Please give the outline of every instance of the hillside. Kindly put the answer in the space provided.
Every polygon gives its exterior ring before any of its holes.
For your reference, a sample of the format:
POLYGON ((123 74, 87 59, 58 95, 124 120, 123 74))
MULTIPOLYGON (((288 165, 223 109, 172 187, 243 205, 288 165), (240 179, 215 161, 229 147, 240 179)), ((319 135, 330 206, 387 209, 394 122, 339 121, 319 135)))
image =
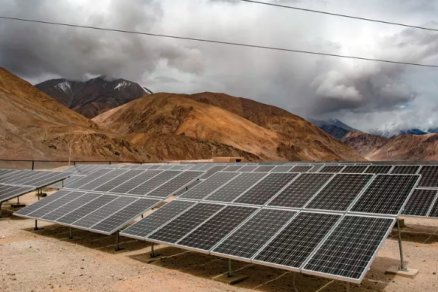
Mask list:
POLYGON ((422 161, 438 160, 438 134, 428 134, 426 135, 407 135, 399 136, 390 140, 384 146, 368 155, 370 160, 399 160, 422 161))
POLYGON ((127 103, 150 93, 147 89, 145 89, 136 83, 122 79, 110 79, 103 77, 98 77, 84 82, 61 79, 55 79, 46 81, 34 86, 64 105, 88 118, 92 118, 108 110, 127 103))
POLYGON ((347 133, 341 140, 345 144, 352 148, 365 157, 367 157, 382 147, 390 141, 391 139, 380 136, 370 134, 358 131, 355 131, 347 133))
POLYGON ((303 119, 284 110, 250 100, 221 94, 208 93, 192 95, 184 95, 161 93, 144 97, 109 111, 93 119, 98 125, 113 132, 125 135, 142 134, 172 134, 185 136, 203 140, 208 140, 227 145, 255 155, 264 160, 362 160, 363 158, 351 149, 303 119))
POLYGON ((116 135, 105 133, 93 122, 66 107, 37 89, 29 83, 12 74, 5 69, 0 68, 0 153, 0 158, 7 159, 57 159, 68 160, 69 144, 73 141, 73 149, 72 153, 73 159, 84 160, 158 160, 144 151, 135 149, 132 144, 116 135))

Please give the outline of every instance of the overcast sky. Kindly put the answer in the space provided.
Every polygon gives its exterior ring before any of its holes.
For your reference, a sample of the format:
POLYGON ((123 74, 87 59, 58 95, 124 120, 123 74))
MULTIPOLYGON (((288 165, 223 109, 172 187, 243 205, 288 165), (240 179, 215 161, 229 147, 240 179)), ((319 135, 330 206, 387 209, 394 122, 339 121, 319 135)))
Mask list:
MULTIPOLYGON (((76 80, 83 80, 100 75, 124 78, 138 82, 156 92, 196 93, 205 91, 222 92, 278 106, 303 117, 326 118, 337 118, 354 127, 366 131, 380 127, 438 127, 438 81, 438 69, 406 66, 245 48, 82 29, 0 20, 0 65, 34 84, 48 79, 63 77, 76 80)), ((112 0, 89 1, 85 0, 0 0, 1 15, 78 24, 149 32, 244 43, 324 52, 438 65, 438 33, 278 8, 232 0, 132 0, 128 1, 112 0)), ((265 0, 307 8, 438 28, 438 1, 422 0, 265 0)))

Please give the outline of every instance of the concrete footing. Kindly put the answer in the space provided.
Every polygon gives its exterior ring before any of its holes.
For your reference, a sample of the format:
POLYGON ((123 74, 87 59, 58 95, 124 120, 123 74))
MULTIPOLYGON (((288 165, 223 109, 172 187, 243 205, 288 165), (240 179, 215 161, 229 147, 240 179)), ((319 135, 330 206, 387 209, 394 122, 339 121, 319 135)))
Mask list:
POLYGON ((40 193, 36 195, 39 197, 47 197, 47 194, 45 193, 40 193))
POLYGON ((410 268, 405 271, 399 270, 399 267, 397 266, 392 266, 384 272, 386 273, 384 274, 389 274, 393 275, 400 276, 412 279, 414 279, 416 275, 417 275, 419 271, 416 269, 414 269, 410 268))
POLYGON ((224 274, 216 278, 213 279, 216 281, 231 285, 236 284, 248 278, 248 276, 244 275, 235 274, 234 273, 232 277, 229 277, 227 273, 224 274))

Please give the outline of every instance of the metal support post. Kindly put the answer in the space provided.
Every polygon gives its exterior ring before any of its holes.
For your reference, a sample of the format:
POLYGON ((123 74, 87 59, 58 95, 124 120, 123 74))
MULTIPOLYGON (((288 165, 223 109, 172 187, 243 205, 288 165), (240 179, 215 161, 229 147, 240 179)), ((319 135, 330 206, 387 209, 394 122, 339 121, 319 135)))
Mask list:
POLYGON ((73 239, 72 230, 71 226, 69 229, 69 238, 70 240, 73 239))
POLYGON ((155 252, 154 248, 155 244, 153 243, 152 243, 150 256, 151 258, 155 258, 156 257, 160 255, 155 254, 155 252))
POLYGON ((232 270, 231 259, 229 259, 228 262, 228 276, 229 278, 232 277, 232 270))
POLYGON ((116 244, 115 251, 119 251, 120 250, 119 245, 119 231, 117 231, 116 236, 116 244))
POLYGON ((401 266, 399 268, 400 271, 407 271, 407 269, 404 264, 404 259, 403 254, 402 243, 400 221, 401 220, 397 219, 398 228, 399 242, 400 258, 401 262, 401 266))
POLYGON ((144 218, 143 214, 141 214, 141 218, 144 218))
POLYGON ((346 282, 346 291, 349 292, 350 292, 350 283, 348 282, 346 282))
POLYGON ((37 221, 36 219, 35 221, 35 225, 34 230, 40 230, 38 228, 37 221))
POLYGON ((20 204, 19 197, 17 197, 17 205, 19 205, 20 204))
POLYGON ((32 170, 34 170, 35 162, 36 161, 32 160, 32 170))

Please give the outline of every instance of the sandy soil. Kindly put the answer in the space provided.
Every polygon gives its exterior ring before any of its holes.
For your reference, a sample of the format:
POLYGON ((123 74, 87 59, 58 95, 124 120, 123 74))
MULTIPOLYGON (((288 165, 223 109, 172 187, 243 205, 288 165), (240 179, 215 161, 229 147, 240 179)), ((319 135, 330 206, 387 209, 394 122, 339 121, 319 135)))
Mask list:
MULTIPOLYGON (((148 264, 150 248, 148 243, 121 237, 122 251, 114 252, 116 238, 78 230, 73 230, 74 240, 68 240, 69 229, 52 223, 38 222, 43 230, 33 231, 34 221, 7 215, 13 210, 7 202, 3 207, 5 218, 0 219, 0 292, 17 291, 202 291, 250 291, 254 290, 270 292, 283 291, 294 291, 293 282, 295 276, 297 291, 345 291, 345 283, 316 277, 311 277, 276 269, 243 263, 233 261, 233 269, 240 274, 249 275, 248 279, 232 287, 212 280, 227 271, 227 260, 160 245, 156 247, 156 251, 164 256, 159 260, 148 264)), ((351 291, 438 291, 438 221, 406 218, 407 227, 403 228, 403 245, 407 266, 421 271, 415 279, 409 279, 385 275, 384 271, 391 266, 399 264, 399 251, 396 231, 386 241, 362 284, 351 286, 351 291)), ((30 203, 36 200, 35 195, 31 194, 20 198, 21 202, 30 203)))

